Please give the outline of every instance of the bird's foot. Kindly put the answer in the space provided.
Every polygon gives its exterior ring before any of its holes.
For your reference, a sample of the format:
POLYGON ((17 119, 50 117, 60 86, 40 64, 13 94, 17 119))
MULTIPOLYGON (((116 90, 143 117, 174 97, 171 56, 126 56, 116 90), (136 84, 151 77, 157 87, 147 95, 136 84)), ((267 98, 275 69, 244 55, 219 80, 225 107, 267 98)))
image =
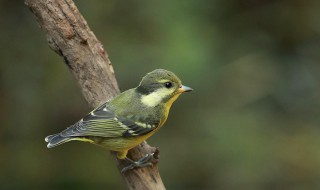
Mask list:
POLYGON ((153 165, 152 161, 154 158, 154 153, 150 153, 152 154, 147 154, 143 157, 137 161, 134 161, 126 157, 125 159, 130 162, 130 165, 129 165, 125 167, 121 170, 121 173, 124 173, 129 170, 136 168, 141 168, 149 166, 153 167, 153 165))

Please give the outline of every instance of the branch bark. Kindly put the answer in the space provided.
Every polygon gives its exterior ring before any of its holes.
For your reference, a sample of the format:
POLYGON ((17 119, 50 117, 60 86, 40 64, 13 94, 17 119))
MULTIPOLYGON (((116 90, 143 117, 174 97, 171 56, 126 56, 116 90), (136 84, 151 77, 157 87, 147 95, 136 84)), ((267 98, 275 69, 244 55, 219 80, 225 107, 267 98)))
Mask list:
MULTIPOLYGON (((60 55, 80 86, 82 92, 90 107, 94 108, 116 95, 120 92, 111 63, 106 52, 101 43, 90 29, 86 21, 80 13, 72 0, 25 0, 25 4, 29 7, 31 11, 35 16, 41 28, 46 35, 50 48, 60 55)), ((129 189, 165 189, 156 164, 153 168, 150 167, 128 171, 124 174, 121 174, 129 189)), ((140 158, 147 153, 156 152, 154 156, 156 162, 158 154, 158 149, 150 146, 145 142, 128 152, 128 157, 135 159, 140 158)), ((113 155, 120 171, 127 163, 117 159, 113 153, 113 155)))

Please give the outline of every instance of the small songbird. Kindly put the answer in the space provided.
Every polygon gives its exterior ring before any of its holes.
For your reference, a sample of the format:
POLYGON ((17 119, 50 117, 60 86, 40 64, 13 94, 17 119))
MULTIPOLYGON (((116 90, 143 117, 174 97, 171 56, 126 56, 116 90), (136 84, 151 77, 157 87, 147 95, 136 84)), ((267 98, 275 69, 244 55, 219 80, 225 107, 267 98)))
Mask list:
POLYGON ((131 164, 123 169, 122 172, 138 167, 143 167, 153 165, 148 160, 149 154, 137 161, 134 161, 126 157, 128 151, 148 138, 161 128, 166 121, 172 104, 182 93, 192 91, 189 87, 182 85, 180 79, 172 72, 162 69, 156 69, 143 77, 138 87, 123 92, 95 109, 78 122, 59 133, 48 136, 44 139, 48 143, 47 147, 50 148, 57 146, 63 143, 75 140, 80 141, 89 142, 103 147, 116 152, 119 159, 127 159, 131 164))

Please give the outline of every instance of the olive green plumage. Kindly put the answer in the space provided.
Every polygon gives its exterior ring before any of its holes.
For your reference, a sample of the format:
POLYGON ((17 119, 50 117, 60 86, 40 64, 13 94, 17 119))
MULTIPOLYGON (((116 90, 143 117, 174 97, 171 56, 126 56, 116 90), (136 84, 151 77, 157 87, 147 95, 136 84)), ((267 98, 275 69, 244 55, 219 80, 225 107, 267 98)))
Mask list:
POLYGON ((161 69, 157 69, 149 73, 143 78, 138 87, 123 92, 109 101, 95 109, 82 119, 58 134, 51 135, 45 138, 48 143, 47 147, 50 148, 69 141, 75 140, 89 142, 106 148, 110 150, 116 151, 119 159, 125 159, 128 150, 136 146, 156 132, 164 123, 168 116, 171 105, 178 97, 183 92, 191 91, 192 89, 182 85, 180 79, 173 73, 169 71, 161 69))

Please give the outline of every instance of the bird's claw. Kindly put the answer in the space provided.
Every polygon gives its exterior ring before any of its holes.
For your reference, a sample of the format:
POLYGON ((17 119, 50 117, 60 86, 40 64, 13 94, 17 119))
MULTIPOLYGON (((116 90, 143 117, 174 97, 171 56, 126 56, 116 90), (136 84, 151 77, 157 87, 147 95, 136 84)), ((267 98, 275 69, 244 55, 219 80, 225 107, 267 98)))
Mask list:
POLYGON ((154 153, 150 153, 152 154, 147 154, 143 157, 137 161, 132 161, 131 159, 127 158, 125 159, 131 163, 131 164, 125 167, 121 170, 121 173, 124 173, 129 170, 136 168, 141 168, 149 166, 153 167, 153 163, 151 161, 153 158, 154 153))

